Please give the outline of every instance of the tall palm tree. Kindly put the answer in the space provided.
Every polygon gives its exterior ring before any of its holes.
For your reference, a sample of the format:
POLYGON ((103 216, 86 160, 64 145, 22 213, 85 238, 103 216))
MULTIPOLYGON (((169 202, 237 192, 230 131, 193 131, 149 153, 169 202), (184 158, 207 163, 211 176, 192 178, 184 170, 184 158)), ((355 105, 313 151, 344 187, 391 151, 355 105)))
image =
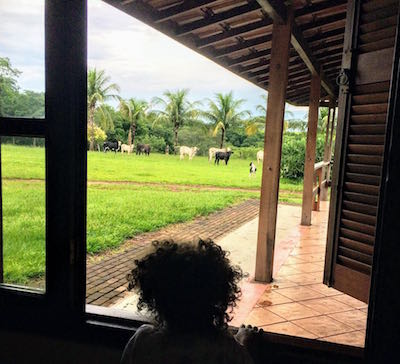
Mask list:
POLYGON ((178 134, 179 128, 183 126, 185 123, 189 123, 196 120, 199 114, 197 107, 201 104, 198 102, 189 102, 188 97, 189 89, 183 89, 172 92, 168 90, 163 93, 165 99, 158 97, 152 98, 152 104, 161 106, 164 110, 154 110, 157 116, 155 122, 164 121, 172 123, 174 134, 174 144, 175 150, 178 145, 178 134))
POLYGON ((238 111, 246 100, 242 99, 234 99, 233 93, 232 91, 227 94, 217 93, 215 96, 215 101, 209 99, 208 102, 209 106, 209 110, 202 112, 203 117, 210 121, 214 124, 214 130, 213 135, 215 136, 221 129, 221 135, 220 148, 223 148, 223 146, 227 129, 234 124, 239 122, 246 117, 250 117, 251 113, 247 110, 238 111))
MULTIPOLYGON (((88 101, 88 125, 93 128, 96 110, 100 112, 104 118, 110 117, 109 116, 105 108, 101 108, 105 101, 112 98, 117 98, 117 95, 112 93, 114 91, 119 92, 120 90, 119 86, 114 83, 110 83, 110 77, 106 75, 104 70, 98 70, 96 68, 88 70, 88 101)), ((95 139, 91 138, 90 143, 90 150, 94 150, 94 140, 95 139)))
POLYGON ((120 99, 119 109, 121 114, 130 124, 128 135, 128 144, 130 145, 134 144, 135 135, 138 122, 146 117, 146 112, 148 108, 148 104, 144 101, 132 98, 128 100, 120 99))

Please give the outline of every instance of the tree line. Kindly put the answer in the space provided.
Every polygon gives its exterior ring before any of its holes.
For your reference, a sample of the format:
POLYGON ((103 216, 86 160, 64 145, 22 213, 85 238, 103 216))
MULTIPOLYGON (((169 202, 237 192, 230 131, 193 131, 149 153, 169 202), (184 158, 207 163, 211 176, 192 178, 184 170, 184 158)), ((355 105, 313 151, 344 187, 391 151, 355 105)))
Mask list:
MULTIPOLYGON (((180 145, 197 146, 200 154, 205 155, 210 147, 223 147, 228 146, 239 149, 234 157, 252 158, 256 151, 263 148, 267 95, 260 96, 260 103, 257 107, 257 115, 253 115, 245 106, 246 100, 235 98, 233 92, 215 94, 212 98, 194 102, 189 99, 190 91, 186 89, 164 92, 162 96, 154 97, 150 102, 136 98, 121 98, 120 88, 104 71, 94 68, 88 70, 88 95, 87 99, 88 113, 88 150, 101 150, 102 143, 106 140, 117 140, 130 145, 139 142, 151 145, 152 150, 163 153, 167 146, 171 152, 180 145)), ((21 73, 18 69, 14 68, 8 58, 0 57, 0 115, 8 117, 27 117, 40 118, 44 116, 45 93, 19 89, 18 78, 21 73)), ((307 119, 297 119, 288 111, 285 115, 284 130, 285 134, 282 160, 287 160, 286 174, 293 178, 301 177, 302 156, 305 145, 305 135, 307 128, 307 119)), ((318 151, 322 150, 322 142, 327 120, 327 108, 320 108, 318 151)), ((25 144, 33 142, 18 138, 2 138, 3 142, 10 142, 25 144)))

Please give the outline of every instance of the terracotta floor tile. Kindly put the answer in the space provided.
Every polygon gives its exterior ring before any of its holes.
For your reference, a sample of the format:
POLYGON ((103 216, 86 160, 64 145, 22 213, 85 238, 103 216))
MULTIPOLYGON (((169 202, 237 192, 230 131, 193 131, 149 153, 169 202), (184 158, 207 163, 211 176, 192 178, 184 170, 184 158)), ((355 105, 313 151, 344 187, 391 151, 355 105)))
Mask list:
POLYGON ((331 296, 342 295, 342 292, 338 291, 337 290, 322 283, 317 283, 319 284, 312 284, 307 286, 307 287, 320 293, 326 296, 331 296))
POLYGON ((323 267, 315 263, 300 263, 302 264, 296 263, 298 264, 294 264, 290 266, 293 267, 298 271, 302 273, 323 272, 323 267))
POLYGON ((311 246, 307 247, 297 247, 294 249, 293 250, 291 255, 301 255, 308 254, 325 253, 325 247, 314 246, 311 246))
POLYGON ((360 309, 363 308, 367 308, 368 306, 367 304, 352 297, 347 295, 343 295, 335 297, 335 300, 339 301, 348 305, 354 308, 360 309))
POLYGON ((320 283, 321 281, 319 278, 314 276, 313 273, 300 273, 302 274, 298 274, 287 276, 286 277, 288 280, 296 283, 299 285, 304 285, 316 283, 320 283))
POLYGON ((319 315, 319 313, 301 304, 297 303, 288 303, 286 304, 282 304, 274 306, 271 306, 266 309, 288 320, 294 320, 319 315))
POLYGON ((356 309, 353 310, 339 313, 329 314, 328 316, 349 326, 356 330, 366 330, 367 315, 366 313, 356 309))
POLYGON ((320 254, 316 254, 312 253, 311 254, 293 255, 294 256, 299 259, 305 262, 323 262, 325 259, 325 255, 321 253, 320 254))
POLYGON ((287 335, 307 338, 312 339, 318 338, 317 337, 317 336, 292 323, 290 322, 282 322, 284 323, 279 323, 271 325, 268 325, 263 327, 264 331, 269 332, 287 335))
POLYGON ((285 264, 286 265, 290 265, 298 263, 306 263, 298 257, 296 256, 290 256, 286 259, 285 264))
POLYGON ((363 312, 368 313, 368 307, 366 307, 359 309, 359 310, 363 312))
POLYGON ((275 290, 278 289, 286 288, 296 286, 298 285, 294 282, 288 280, 284 277, 274 277, 271 288, 275 290))
POLYGON ((283 318, 263 308, 254 308, 250 313, 246 319, 244 320, 244 324, 249 324, 255 326, 263 326, 276 323, 285 321, 283 318))
POLYGON ((333 297, 326 297, 324 298, 314 299, 300 302, 304 305, 322 314, 328 314, 352 310, 352 307, 345 304, 341 302, 336 301, 333 297))
POLYGON ((347 333, 331 336, 326 337, 319 339, 321 340, 330 342, 340 344, 352 346, 363 347, 365 346, 365 333, 361 331, 354 331, 352 332, 347 333))
POLYGON ((297 274, 301 273, 301 271, 297 269, 296 269, 294 265, 283 265, 279 270, 277 273, 278 276, 285 276, 290 275, 297 274))
POLYGON ((266 291, 261 297, 257 303, 258 306, 265 307, 279 304, 292 302, 293 301, 289 298, 279 293, 278 293, 277 289, 272 291, 266 291))
POLYGON ((306 287, 308 286, 295 286, 297 287, 292 287, 279 290, 279 293, 295 301, 298 301, 312 299, 325 297, 323 294, 308 288, 306 287))
POLYGON ((346 333, 354 330, 350 327, 346 325, 327 316, 319 316, 297 320, 293 322, 295 324, 312 333, 318 337, 323 337, 336 335, 346 333))

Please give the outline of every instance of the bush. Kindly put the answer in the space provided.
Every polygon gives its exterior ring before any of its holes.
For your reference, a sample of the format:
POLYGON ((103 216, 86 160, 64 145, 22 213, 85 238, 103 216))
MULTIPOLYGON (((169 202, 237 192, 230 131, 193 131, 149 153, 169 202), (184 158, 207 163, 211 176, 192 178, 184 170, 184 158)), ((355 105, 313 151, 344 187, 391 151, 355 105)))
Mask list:
MULTIPOLYGON (((306 144, 306 133, 285 133, 283 140, 281 164, 281 177, 296 180, 303 179, 306 144)), ((233 147, 232 149, 234 152, 232 158, 237 158, 251 160, 255 161, 257 152, 263 149, 262 147, 233 147)), ((324 136, 320 134, 317 138, 316 158, 316 162, 323 160, 324 146, 324 136)))
MULTIPOLYGON (((306 133, 288 133, 284 135, 282 150, 281 169, 281 177, 292 179, 299 179, 303 178, 304 172, 304 167, 306 144, 306 133)), ((324 136, 321 135, 317 137, 316 162, 323 160, 324 146, 324 136)))
POLYGON ((152 152, 165 153, 166 144, 165 140, 161 137, 157 137, 152 135, 153 136, 146 136, 143 138, 138 139, 135 141, 135 145, 137 145, 137 143, 149 144, 152 152))

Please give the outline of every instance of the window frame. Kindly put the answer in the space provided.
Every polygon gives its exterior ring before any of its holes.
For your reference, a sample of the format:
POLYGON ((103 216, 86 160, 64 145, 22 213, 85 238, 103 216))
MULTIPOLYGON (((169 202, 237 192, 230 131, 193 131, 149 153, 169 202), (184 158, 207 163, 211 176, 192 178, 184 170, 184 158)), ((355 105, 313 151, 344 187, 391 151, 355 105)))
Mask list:
MULTIPOLYGON (((0 118, 0 135, 46 138, 46 290, 43 294, 36 294, 28 290, 0 286, 0 327, 16 329, 36 333, 40 332, 83 341, 96 337, 104 339, 107 344, 120 348, 124 345, 127 339, 142 322, 130 318, 104 316, 101 309, 93 313, 86 313, 86 233, 87 139, 87 0, 56 1, 46 0, 45 11, 45 41, 46 113, 44 119, 18 119, 0 118), (70 329, 62 331, 61 326, 70 329)), ((379 284, 390 279, 374 270, 372 276, 375 282, 371 291, 371 306, 369 310, 366 347, 363 349, 270 333, 265 333, 263 342, 269 350, 280 352, 295 361, 297 355, 316 360, 324 358, 329 362, 334 362, 340 358, 346 362, 360 362, 380 338, 370 334, 378 325, 379 312, 383 312, 390 304, 382 301, 374 306, 375 296, 379 290, 379 284)), ((382 264, 386 256, 381 252, 373 263, 382 264)), ((395 109, 397 96, 391 98, 390 108, 395 109)), ((399 57, 398 34, 396 40, 396 61, 399 57)), ((386 207, 381 204, 379 208, 383 217, 386 207)), ((392 321, 390 329, 394 330, 396 323, 392 321)), ((387 188, 385 180, 381 189, 387 188)), ((393 150, 399 151, 399 146, 393 150)))

